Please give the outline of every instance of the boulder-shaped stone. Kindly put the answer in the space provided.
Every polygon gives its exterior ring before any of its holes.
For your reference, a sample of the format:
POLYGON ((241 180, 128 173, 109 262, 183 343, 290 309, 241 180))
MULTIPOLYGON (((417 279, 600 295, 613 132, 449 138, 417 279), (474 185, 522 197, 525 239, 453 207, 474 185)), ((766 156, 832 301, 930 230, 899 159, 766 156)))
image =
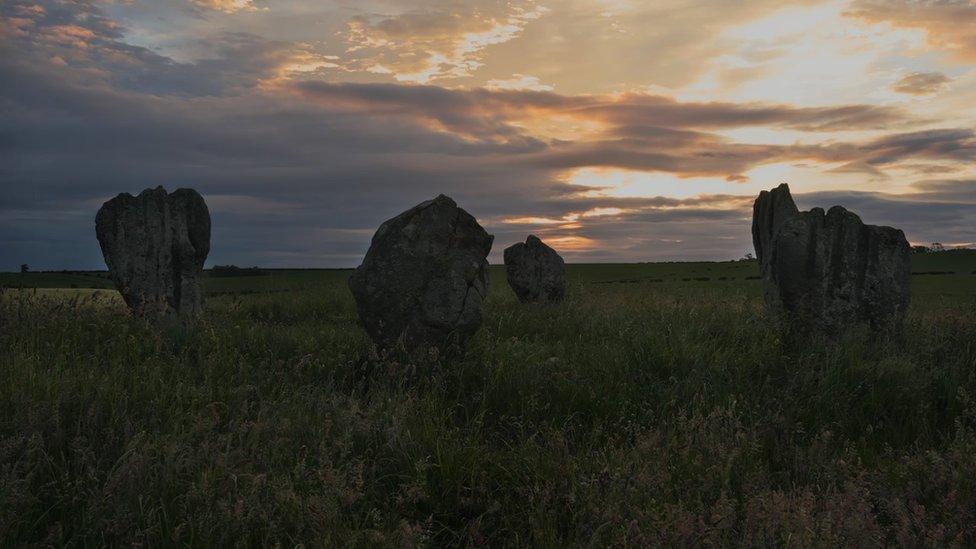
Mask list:
MULTIPOLYGON (((857 215, 837 205, 825 212, 820 208, 798 213, 784 220, 772 214, 777 226, 768 240, 758 239, 756 250, 761 266, 765 300, 768 307, 775 316, 802 330, 814 330, 834 336, 858 324, 866 324, 876 332, 900 332, 910 301, 910 247, 902 231, 892 228, 864 224, 857 215), (760 242, 769 243, 760 249, 760 242)), ((755 208, 756 212, 768 212, 758 202, 771 199, 761 195, 755 208)), ((782 203, 793 204, 787 188, 782 203)), ((760 223, 760 230, 770 227, 767 216, 765 224, 760 223)))
POLYGON ((193 189, 179 189, 169 195, 161 186, 154 189, 146 189, 137 196, 123 193, 103 204, 96 216, 96 234, 111 278, 125 301, 135 314, 148 317, 158 317, 176 314, 182 317, 192 317, 201 313, 203 296, 201 281, 202 269, 210 247, 211 222, 208 209, 202 197, 193 189))
POLYGON ((482 302, 487 294, 489 282, 487 258, 493 239, 468 212, 462 209, 449 197, 441 195, 436 198, 422 203, 383 223, 374 235, 363 262, 349 279, 349 286, 356 301, 360 319, 366 331, 377 345, 385 349, 400 347, 409 352, 431 347, 452 348, 462 343, 478 329, 482 321, 482 302))
POLYGON ((525 242, 512 245, 504 250, 504 260, 508 282, 521 302, 557 302, 563 299, 566 285, 565 276, 565 263, 560 255, 534 235, 529 235, 525 242))

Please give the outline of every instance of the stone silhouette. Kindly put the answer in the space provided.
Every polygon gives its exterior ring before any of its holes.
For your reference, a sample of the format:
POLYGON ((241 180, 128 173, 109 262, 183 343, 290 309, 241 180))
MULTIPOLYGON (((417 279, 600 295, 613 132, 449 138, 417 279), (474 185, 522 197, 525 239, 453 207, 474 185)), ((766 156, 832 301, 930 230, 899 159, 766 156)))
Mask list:
POLYGON ((146 189, 137 196, 123 193, 103 204, 96 216, 96 234, 111 277, 125 301, 135 314, 147 317, 163 317, 176 314, 186 319, 201 313, 203 293, 201 283, 202 268, 210 247, 211 222, 208 209, 202 197, 193 189, 179 189, 168 195, 162 186, 152 189, 146 189))
POLYGON ((375 233, 363 262, 349 279, 349 286, 356 300, 359 316, 366 331, 377 345, 385 349, 399 347, 411 353, 428 347, 453 348, 461 344, 478 329, 482 321, 482 302, 487 293, 489 283, 487 258, 493 239, 468 212, 462 209, 449 197, 441 195, 436 198, 422 203, 383 223, 375 233))
POLYGON ((762 273, 766 271, 773 236, 785 222, 798 215, 799 211, 794 202, 787 184, 783 183, 771 191, 762 191, 754 203, 753 211, 752 236, 757 259, 762 273))
POLYGON ((892 228, 864 224, 858 216, 842 207, 835 206, 825 213, 820 207, 807 212, 797 212, 786 184, 769 193, 761 193, 754 206, 753 234, 757 257, 760 262, 765 302, 774 315, 800 329, 813 329, 833 336, 857 324, 867 324, 875 332, 899 333, 910 302, 910 247, 902 231, 892 228))
POLYGON ((504 249, 504 260, 508 282, 521 302, 557 302, 563 299, 565 292, 565 263, 558 253, 535 236, 530 234, 524 243, 518 243, 504 249))

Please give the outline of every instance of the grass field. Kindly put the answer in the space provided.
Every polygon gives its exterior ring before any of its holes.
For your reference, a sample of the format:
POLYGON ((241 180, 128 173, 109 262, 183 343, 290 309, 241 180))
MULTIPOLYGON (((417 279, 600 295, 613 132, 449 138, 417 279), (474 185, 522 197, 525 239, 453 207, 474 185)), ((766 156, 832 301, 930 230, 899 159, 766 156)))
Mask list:
POLYGON ((914 297, 904 341, 811 341, 795 345, 782 341, 763 316, 755 262, 571 266, 567 301, 549 306, 519 304, 495 266, 483 326, 463 355, 420 366, 372 359, 345 281, 350 271, 274 271, 270 277, 207 278, 208 312, 196 327, 170 326, 160 333, 127 316, 108 280, 97 274, 2 274, 0 285, 63 289, 7 289, 0 297, 0 545, 370 546, 604 546, 608 545, 973 546, 976 538, 976 252, 915 255, 914 297))

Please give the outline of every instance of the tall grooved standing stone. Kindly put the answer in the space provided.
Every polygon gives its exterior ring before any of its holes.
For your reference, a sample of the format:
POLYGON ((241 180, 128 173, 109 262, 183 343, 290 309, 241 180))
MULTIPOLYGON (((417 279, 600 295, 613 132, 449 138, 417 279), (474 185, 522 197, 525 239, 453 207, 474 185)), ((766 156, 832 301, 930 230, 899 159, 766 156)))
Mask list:
POLYGON ((764 299, 767 304, 779 304, 775 286, 768 281, 769 266, 773 237, 783 224, 798 215, 799 211, 791 195, 789 187, 785 182, 777 187, 769 191, 761 191, 754 203, 753 211, 752 232, 753 243, 760 269, 763 286, 764 299))
POLYGON ((179 189, 169 195, 161 186, 154 189, 146 189, 135 197, 127 193, 120 194, 103 205, 96 215, 96 234, 111 277, 128 306, 137 314, 147 316, 164 316, 176 313, 185 317, 197 316, 202 310, 202 292, 200 278, 204 262, 209 252, 211 223, 208 209, 203 199, 195 190, 179 189))
POLYGON ((439 195, 383 223, 374 235, 363 262, 349 279, 349 286, 355 298, 360 318, 368 334, 380 347, 391 348, 400 343, 409 351, 429 346, 437 347, 463 342, 478 329, 482 321, 482 302, 487 293, 489 281, 487 257, 494 239, 472 217, 447 196, 439 195))
POLYGON ((508 282, 521 302, 557 302, 563 299, 565 292, 565 263, 558 253, 535 236, 530 234, 524 243, 517 243, 503 250, 508 282))
POLYGON ((788 185, 784 183, 770 191, 762 191, 754 203, 752 229, 752 236, 757 260, 759 261, 762 273, 766 269, 773 237, 780 227, 787 221, 798 215, 799 211, 792 198, 788 185))
POLYGON ((762 193, 756 202, 753 229, 757 256, 760 261, 766 304, 775 314, 801 326, 835 334, 858 323, 866 323, 875 331, 900 331, 910 300, 910 247, 901 229, 864 224, 858 216, 837 205, 826 212, 820 208, 788 215, 793 204, 788 187, 782 185, 772 193, 762 193))

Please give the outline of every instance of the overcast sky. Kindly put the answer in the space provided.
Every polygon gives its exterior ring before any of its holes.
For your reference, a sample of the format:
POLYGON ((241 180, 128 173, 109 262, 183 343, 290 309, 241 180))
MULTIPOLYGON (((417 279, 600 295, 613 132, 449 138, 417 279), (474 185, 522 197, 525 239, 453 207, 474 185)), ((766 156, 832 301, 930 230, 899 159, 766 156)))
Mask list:
POLYGON ((976 238, 976 0, 660 0, 478 0, 461 2, 390 0, 3 0, 0 4, 0 270, 14 270, 23 262, 37 269, 105 268, 94 233, 94 215, 105 199, 157 185, 196 188, 205 197, 214 221, 210 264, 324 267, 358 265, 378 224, 438 192, 450 195, 496 236, 491 260, 498 263, 502 249, 534 232, 573 262, 732 259, 751 251, 751 202, 758 191, 789 181, 801 208, 843 204, 870 223, 902 227, 911 242, 972 245, 976 238))

